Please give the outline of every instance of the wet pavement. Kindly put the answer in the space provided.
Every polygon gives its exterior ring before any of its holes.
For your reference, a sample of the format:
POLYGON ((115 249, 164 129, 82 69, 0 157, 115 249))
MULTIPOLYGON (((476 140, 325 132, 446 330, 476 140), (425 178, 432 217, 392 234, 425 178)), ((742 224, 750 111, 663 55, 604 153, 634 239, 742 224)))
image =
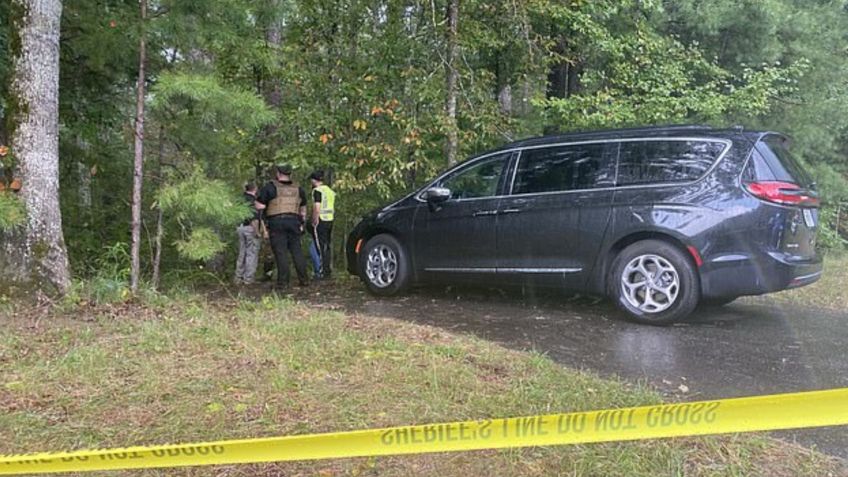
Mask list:
MULTIPOLYGON (((698 310, 687 323, 668 327, 655 327, 626 322, 610 302, 596 298, 576 296, 564 297, 542 296, 514 291, 467 289, 419 289, 403 297, 380 299, 370 296, 358 285, 344 286, 331 293, 332 287, 313 289, 309 299, 353 312, 395 318, 475 335, 514 349, 534 350, 570 367, 649 384, 674 400, 697 400, 844 387, 848 387, 848 310, 841 312, 807 309, 781 304, 773 304, 765 297, 746 299, 721 307, 698 310)), ((777 432, 775 436, 848 459, 848 427, 777 432)))

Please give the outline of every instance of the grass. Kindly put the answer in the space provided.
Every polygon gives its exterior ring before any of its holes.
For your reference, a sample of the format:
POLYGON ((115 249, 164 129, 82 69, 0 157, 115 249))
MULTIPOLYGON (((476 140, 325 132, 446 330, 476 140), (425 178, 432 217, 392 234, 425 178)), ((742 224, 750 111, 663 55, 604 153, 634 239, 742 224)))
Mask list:
MULTIPOLYGON (((648 389, 562 368, 543 356, 511 351, 485 341, 399 321, 316 310, 294 302, 268 297, 255 301, 225 299, 208 302, 198 296, 182 296, 179 302, 161 299, 147 304, 80 307, 74 311, 5 309, 0 314, 5 330, 0 336, 0 453, 10 453, 240 438, 348 430, 395 425, 587 410, 658 403, 661 397, 648 389)), ((393 475, 744 476, 845 476, 836 461, 802 448, 754 435, 563 447, 202 468, 104 472, 98 475, 219 475, 223 476, 290 475, 350 476, 393 475)))

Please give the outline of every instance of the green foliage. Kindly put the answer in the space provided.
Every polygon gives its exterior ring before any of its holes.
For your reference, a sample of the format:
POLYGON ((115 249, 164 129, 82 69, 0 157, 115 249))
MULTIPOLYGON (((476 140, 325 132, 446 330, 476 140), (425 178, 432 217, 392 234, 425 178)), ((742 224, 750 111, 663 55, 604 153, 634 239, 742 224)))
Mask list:
POLYGON ((562 129, 579 130, 618 126, 689 122, 721 122, 728 117, 751 117, 770 111, 771 98, 791 93, 797 77, 801 75, 806 65, 802 61, 790 68, 764 64, 757 69, 745 68, 737 75, 708 60, 695 47, 686 47, 674 39, 657 35, 641 24, 636 31, 620 37, 609 31, 607 37, 610 41, 601 43, 602 48, 595 52, 600 63, 598 68, 586 73, 583 79, 583 92, 568 98, 549 98, 535 101, 537 105, 545 109, 553 121, 561 123, 562 129))
POLYGON ((23 203, 17 196, 12 193, 6 192, 0 192, 0 231, 7 231, 22 224, 25 219, 25 209, 23 203))
POLYGON ((224 181, 207 179, 205 175, 197 171, 183 180, 163 188, 158 195, 158 203, 164 212, 175 217, 181 228, 181 234, 183 238, 174 242, 177 250, 180 255, 191 260, 209 260, 224 250, 226 245, 211 227, 225 227, 229 229, 251 215, 250 209, 224 181))
POLYGON ((214 257, 225 249, 226 245, 212 229, 204 227, 193 229, 186 240, 177 240, 175 244, 178 251, 181 255, 191 260, 200 261, 208 260, 214 257))
POLYGON ((128 284, 128 280, 130 272, 130 264, 129 245, 122 241, 110 246, 102 247, 99 256, 92 267, 93 273, 87 280, 75 280, 67 294, 63 297, 62 306, 69 312, 80 305, 85 303, 104 304, 116 303, 125 301, 132 296, 128 284))
POLYGON ((169 72, 160 77, 155 89, 151 109, 163 129, 163 135, 182 152, 181 158, 184 162, 199 164, 210 173, 224 175, 232 171, 234 166, 245 160, 240 157, 250 143, 249 139, 262 127, 276 118, 275 114, 268 109, 260 97, 237 86, 224 84, 212 74, 169 72))
POLYGON ((848 248, 848 239, 845 238, 843 230, 848 227, 848 201, 840 206, 837 204, 827 204, 819 211, 819 228, 817 238, 817 245, 819 249, 840 251, 848 248))
POLYGON ((247 205, 238 197, 233 189, 222 181, 209 179, 197 170, 185 179, 163 188, 158 195, 159 206, 167 213, 171 214, 184 223, 210 223, 229 226, 236 224, 250 215, 250 211, 247 205))
MULTIPOLYGON (((333 187, 339 192, 338 231, 348 230, 364 211, 419 186, 445 167, 445 0, 206 0, 165 0, 149 3, 150 17, 141 29, 136 0, 65 2, 62 21, 60 97, 60 178, 65 231, 74 270, 94 277, 102 244, 126 241, 132 166, 130 154, 139 33, 145 32, 148 43, 148 102, 143 240, 152 240, 160 204, 163 210, 163 276, 197 270, 174 243, 191 243, 194 230, 226 230, 247 215, 237 196, 245 180, 267 181, 266 167, 282 161, 294 163, 298 180, 316 167, 332 171, 333 187)), ((795 149, 817 178, 827 218, 835 201, 845 201, 848 188, 848 51, 845 46, 848 17, 844 2, 803 2, 799 0, 630 0, 497 2, 462 0, 459 15, 459 93, 457 109, 460 155, 467 156, 518 138, 557 131, 678 122, 702 122, 781 131, 794 137, 795 149)), ((0 125, 4 116, 10 57, 7 22, 0 22, 0 125)), ((0 227, 10 203, 0 196, 0 227)), ((840 243, 825 230, 822 243, 840 243)), ((8 6, 0 1, 0 17, 8 15, 8 6)), ((204 254, 219 248, 208 240, 204 254)))
POLYGON ((825 204, 830 204, 840 202, 848 202, 848 181, 845 176, 841 174, 830 164, 820 163, 814 163, 809 167, 809 171, 816 181, 816 186, 825 204))
POLYGON ((125 281, 129 278, 130 270, 130 262, 129 245, 124 242, 119 242, 109 246, 104 247, 102 254, 97 261, 97 269, 102 276, 117 281, 125 281))
POLYGON ((155 108, 177 111, 181 109, 191 109, 201 127, 218 127, 222 125, 237 125, 246 129, 257 129, 273 120, 275 115, 267 109, 261 98, 252 93, 233 86, 224 86, 217 81, 215 77, 209 75, 178 73, 165 73, 159 78, 154 99, 151 106, 155 108))

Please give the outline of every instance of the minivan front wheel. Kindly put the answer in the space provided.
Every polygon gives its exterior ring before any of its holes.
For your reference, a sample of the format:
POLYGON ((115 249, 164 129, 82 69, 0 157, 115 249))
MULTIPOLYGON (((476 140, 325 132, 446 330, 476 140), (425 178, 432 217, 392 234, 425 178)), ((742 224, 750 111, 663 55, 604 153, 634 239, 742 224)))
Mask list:
POLYGON ((610 293, 620 308, 625 311, 630 319, 642 323, 662 325, 680 320, 693 311, 697 304, 699 296, 698 278, 694 266, 686 255, 676 247, 666 242, 655 240, 645 240, 633 244, 624 249, 615 260, 609 279, 610 293))
POLYGON ((408 284, 410 272, 406 253, 403 247, 393 236, 386 234, 379 234, 368 240, 363 249, 360 259, 360 277, 365 283, 370 292, 376 295, 385 296, 394 295, 404 290, 408 284))

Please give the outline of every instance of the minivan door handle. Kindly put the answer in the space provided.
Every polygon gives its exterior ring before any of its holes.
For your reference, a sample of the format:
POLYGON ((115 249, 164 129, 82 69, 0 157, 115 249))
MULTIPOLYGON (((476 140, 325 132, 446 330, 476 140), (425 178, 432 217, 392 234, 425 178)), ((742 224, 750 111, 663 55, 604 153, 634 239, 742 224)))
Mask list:
POLYGON ((523 211, 520 209, 505 209, 501 211, 501 214, 515 214, 520 213, 523 211))
POLYGON ((498 210, 480 210, 482 211, 477 211, 473 213, 473 217, 493 216, 498 214, 498 210))

